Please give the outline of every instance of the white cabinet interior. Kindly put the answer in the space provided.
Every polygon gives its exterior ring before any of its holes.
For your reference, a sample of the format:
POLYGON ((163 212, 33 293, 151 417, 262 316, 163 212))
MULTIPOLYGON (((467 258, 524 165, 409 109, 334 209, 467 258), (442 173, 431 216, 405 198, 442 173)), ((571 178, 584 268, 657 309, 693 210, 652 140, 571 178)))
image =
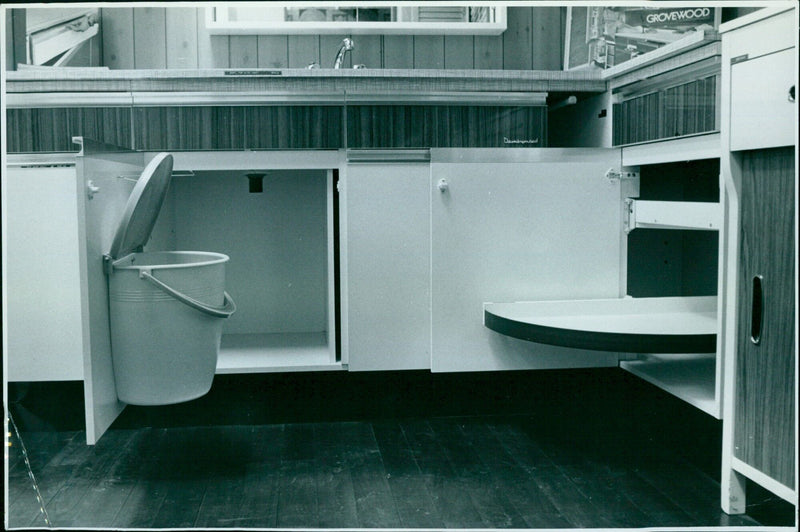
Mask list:
POLYGON ((301 169, 274 168, 263 170, 194 170, 188 175, 175 175, 149 250, 211 250, 228 255, 231 259, 226 268, 226 289, 237 303, 237 312, 225 322, 216 373, 246 373, 282 371, 341 370, 335 347, 336 333, 333 290, 333 169, 301 169), (257 182, 251 190, 251 181, 257 182))
MULTIPOLYGON (((718 293, 721 276, 719 270, 723 205, 719 193, 719 166, 717 158, 692 161, 681 161, 682 152, 674 150, 673 141, 654 143, 639 155, 642 162, 659 161, 658 164, 644 164, 639 167, 640 180, 638 198, 627 200, 628 261, 627 294, 636 297, 715 297, 718 293)), ((720 347, 718 342, 710 352, 682 353, 640 353, 635 360, 620 361, 621 367, 715 417, 721 418, 722 368, 720 347)), ((715 319, 715 335, 719 336, 719 315, 715 319)))

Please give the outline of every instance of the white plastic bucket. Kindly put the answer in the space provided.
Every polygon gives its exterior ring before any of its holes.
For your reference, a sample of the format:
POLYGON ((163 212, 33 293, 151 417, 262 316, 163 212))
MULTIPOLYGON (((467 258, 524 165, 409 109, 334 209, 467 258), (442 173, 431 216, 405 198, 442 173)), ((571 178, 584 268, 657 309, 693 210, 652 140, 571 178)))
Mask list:
POLYGON ((161 405, 187 401, 201 396, 209 391, 215 374, 223 321, 235 311, 235 305, 225 291, 225 264, 230 257, 219 253, 205 252, 176 251, 168 252, 132 253, 114 262, 109 279, 110 322, 113 366, 118 397, 123 402, 136 405, 161 405))

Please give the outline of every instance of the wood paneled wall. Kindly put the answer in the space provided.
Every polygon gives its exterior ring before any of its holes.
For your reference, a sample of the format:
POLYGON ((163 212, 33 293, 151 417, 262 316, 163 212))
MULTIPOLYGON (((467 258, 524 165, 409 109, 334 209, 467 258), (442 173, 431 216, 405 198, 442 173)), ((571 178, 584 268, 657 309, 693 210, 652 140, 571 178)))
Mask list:
MULTIPOLYGON (((113 69, 217 68, 302 68, 315 61, 324 67, 331 67, 340 42, 346 35, 210 35, 205 29, 205 8, 183 7, 110 7, 102 9, 103 64, 113 69)), ((356 45, 345 65, 362 64, 372 68, 560 70, 562 65, 565 17, 565 7, 508 7, 508 29, 500 36, 423 35, 419 36, 385 35, 357 35, 353 37, 356 45)))

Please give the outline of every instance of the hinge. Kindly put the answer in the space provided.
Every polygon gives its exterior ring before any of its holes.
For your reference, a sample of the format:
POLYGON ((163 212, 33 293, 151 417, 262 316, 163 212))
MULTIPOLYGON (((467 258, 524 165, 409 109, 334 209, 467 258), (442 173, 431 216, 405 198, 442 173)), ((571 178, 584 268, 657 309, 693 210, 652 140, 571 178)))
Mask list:
POLYGON ((634 202, 634 198, 625 198, 625 206, 623 216, 623 227, 625 234, 629 234, 634 228, 635 223, 634 202))
POLYGON ((107 254, 103 254, 103 270, 106 276, 110 276, 113 272, 113 258, 107 254))
POLYGON ((639 178, 639 172, 626 171, 618 170, 613 168, 609 168, 605 174, 605 178, 610 181, 622 181, 635 180, 639 178))

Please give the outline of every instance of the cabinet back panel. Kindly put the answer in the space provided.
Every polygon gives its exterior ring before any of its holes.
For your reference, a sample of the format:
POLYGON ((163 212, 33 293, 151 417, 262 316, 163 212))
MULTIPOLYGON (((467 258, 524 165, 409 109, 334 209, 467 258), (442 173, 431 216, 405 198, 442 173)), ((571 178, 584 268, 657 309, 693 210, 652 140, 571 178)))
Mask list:
POLYGON ((249 179, 241 172, 198 172, 192 177, 180 177, 173 179, 175 238, 177 249, 221 252, 231 257, 226 272, 226 288, 238 305, 238 311, 226 323, 224 333, 256 333, 324 331, 328 330, 327 307, 327 174, 323 171, 287 171, 269 171, 263 181, 263 193, 249 193, 249 179))

